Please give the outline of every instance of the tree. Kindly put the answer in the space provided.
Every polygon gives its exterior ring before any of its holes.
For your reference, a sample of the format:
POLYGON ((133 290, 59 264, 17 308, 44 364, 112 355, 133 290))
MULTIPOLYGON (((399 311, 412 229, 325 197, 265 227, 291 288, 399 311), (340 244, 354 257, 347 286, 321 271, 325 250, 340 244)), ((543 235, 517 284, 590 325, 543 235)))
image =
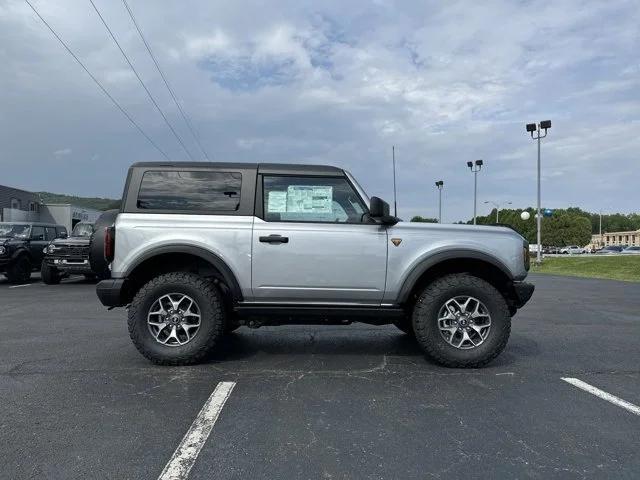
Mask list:
POLYGON ((428 218, 420 216, 414 216, 411 220, 411 222, 433 223, 438 223, 438 220, 434 218, 428 218))

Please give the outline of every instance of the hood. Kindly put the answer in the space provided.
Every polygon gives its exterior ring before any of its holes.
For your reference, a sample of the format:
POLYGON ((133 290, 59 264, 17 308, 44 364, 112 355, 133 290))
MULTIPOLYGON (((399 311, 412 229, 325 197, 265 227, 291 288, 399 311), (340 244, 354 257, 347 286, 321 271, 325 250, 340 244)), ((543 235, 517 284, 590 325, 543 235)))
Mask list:
POLYGON ((4 245, 21 244, 25 243, 27 241, 24 239, 19 239, 8 237, 0 237, 0 245, 4 245))
POLYGON ((480 225, 458 224, 445 224, 401 221, 392 227, 394 230, 405 231, 408 233, 417 234, 423 233, 427 235, 432 232, 437 232, 442 233, 447 232, 453 236, 477 235, 480 238, 489 235, 499 235, 501 234, 523 238, 519 233, 509 227, 497 225, 480 225))
POLYGON ((61 246, 65 245, 70 246, 85 246, 90 244, 90 237, 70 237, 63 239, 56 239, 50 243, 57 246, 61 246))

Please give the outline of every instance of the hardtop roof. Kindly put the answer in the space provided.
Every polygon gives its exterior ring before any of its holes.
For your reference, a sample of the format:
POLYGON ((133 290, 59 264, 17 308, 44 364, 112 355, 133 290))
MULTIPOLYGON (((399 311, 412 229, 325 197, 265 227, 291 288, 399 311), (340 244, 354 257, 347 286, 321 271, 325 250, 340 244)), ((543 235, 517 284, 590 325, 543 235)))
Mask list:
POLYGON ((240 169, 251 170, 256 169, 259 173, 266 174, 301 175, 321 175, 340 176, 344 175, 344 171, 340 168, 334 166, 324 165, 291 164, 279 163, 254 163, 232 162, 137 162, 130 167, 135 168, 157 168, 161 167, 174 168, 191 168, 240 169))

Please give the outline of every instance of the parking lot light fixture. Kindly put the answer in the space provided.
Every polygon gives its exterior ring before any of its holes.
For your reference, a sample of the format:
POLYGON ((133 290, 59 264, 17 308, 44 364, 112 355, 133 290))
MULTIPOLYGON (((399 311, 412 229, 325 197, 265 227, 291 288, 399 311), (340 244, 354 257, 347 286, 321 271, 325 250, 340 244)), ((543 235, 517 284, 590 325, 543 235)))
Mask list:
POLYGON ((483 160, 476 160, 475 163, 470 161, 467 162, 467 165, 474 174, 474 207, 473 220, 473 224, 476 225, 477 213, 477 174, 481 169, 483 165, 483 160))
POLYGON ((531 134, 531 138, 537 141, 537 214, 536 218, 537 226, 537 249, 536 262, 538 265, 542 262, 541 249, 541 180, 541 158, 540 151, 541 139, 546 137, 548 131, 551 127, 551 120, 543 120, 537 126, 534 122, 526 125, 526 131, 531 134), (544 134, 542 134, 542 130, 544 130, 544 134))
POLYGON ((444 183, 442 180, 440 180, 435 182, 435 184, 439 191, 439 210, 438 223, 442 223, 442 191, 444 183))

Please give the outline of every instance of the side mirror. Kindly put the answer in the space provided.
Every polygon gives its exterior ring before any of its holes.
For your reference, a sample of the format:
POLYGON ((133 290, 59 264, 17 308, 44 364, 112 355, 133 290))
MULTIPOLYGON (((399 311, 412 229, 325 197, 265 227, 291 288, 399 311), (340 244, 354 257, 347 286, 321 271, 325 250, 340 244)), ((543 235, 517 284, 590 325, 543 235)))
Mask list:
POLYGON ((389 204, 380 198, 373 196, 370 200, 370 216, 373 218, 380 218, 389 215, 390 209, 389 204))
POLYGON ((56 237, 59 239, 64 239, 68 238, 68 236, 66 232, 62 232, 56 237))
POLYGON ((370 210, 369 214, 371 218, 384 225, 395 225, 399 220, 395 217, 390 215, 390 209, 389 204, 380 198, 373 196, 370 200, 370 210))

